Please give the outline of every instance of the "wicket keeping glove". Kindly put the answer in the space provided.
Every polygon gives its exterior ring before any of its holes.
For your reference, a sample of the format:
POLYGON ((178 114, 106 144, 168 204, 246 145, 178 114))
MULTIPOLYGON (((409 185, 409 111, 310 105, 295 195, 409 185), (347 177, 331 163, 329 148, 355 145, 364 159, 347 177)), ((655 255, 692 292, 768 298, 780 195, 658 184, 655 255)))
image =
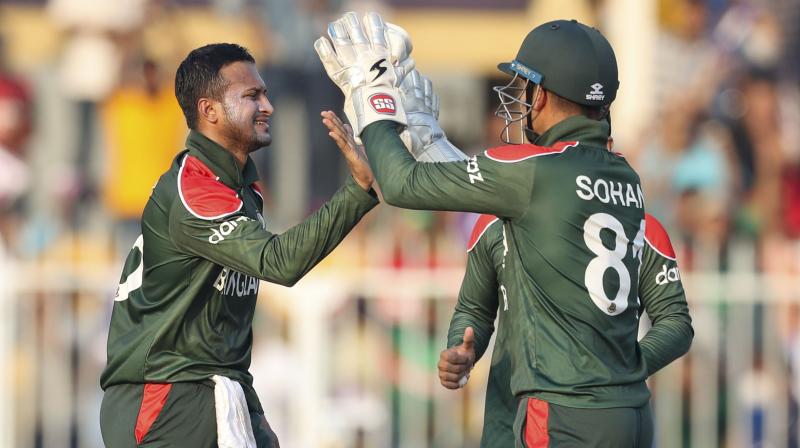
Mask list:
POLYGON ((415 61, 409 56, 413 48, 409 35, 403 28, 391 23, 385 23, 385 36, 389 45, 390 53, 390 61, 394 67, 397 78, 395 85, 399 86, 405 78, 415 67, 415 61))
MULTIPOLYGON (((319 38, 314 45, 328 75, 345 95, 345 113, 354 129, 355 136, 359 137, 365 127, 373 122, 383 120, 391 120, 406 126, 406 116, 397 94, 397 88, 402 79, 398 77, 398 73, 409 69, 404 64, 400 70, 392 62, 392 55, 387 37, 387 27, 380 16, 375 13, 365 14, 363 26, 354 12, 350 12, 328 25, 329 40, 324 37, 319 38)), ((410 52, 410 42, 407 47, 395 43, 395 51, 402 51, 405 47, 410 52)), ((397 30, 388 32, 397 40, 397 30)))
POLYGON ((464 160, 469 159, 466 155, 448 141, 444 132, 438 124, 439 104, 439 99, 433 90, 431 81, 427 77, 420 75, 417 70, 413 70, 403 81, 400 87, 400 96, 406 112, 410 137, 409 151, 417 161, 428 162, 443 162, 464 160))

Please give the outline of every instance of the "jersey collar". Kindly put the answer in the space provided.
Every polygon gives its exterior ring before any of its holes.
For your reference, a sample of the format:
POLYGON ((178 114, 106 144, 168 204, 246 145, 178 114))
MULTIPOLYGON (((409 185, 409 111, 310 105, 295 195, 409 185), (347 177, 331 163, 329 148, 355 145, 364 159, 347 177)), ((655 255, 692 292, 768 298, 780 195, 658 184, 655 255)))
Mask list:
POLYGON ((581 145, 593 146, 601 148, 606 148, 610 132, 609 126, 607 122, 594 120, 582 115, 575 115, 565 119, 553 126, 541 135, 534 143, 539 146, 549 147, 560 141, 580 141, 581 145))
POLYGON ((218 144, 199 132, 191 130, 186 141, 186 146, 192 154, 200 158, 219 178, 224 184, 237 190, 258 180, 258 174, 254 163, 249 156, 243 169, 240 170, 237 162, 233 155, 218 144))

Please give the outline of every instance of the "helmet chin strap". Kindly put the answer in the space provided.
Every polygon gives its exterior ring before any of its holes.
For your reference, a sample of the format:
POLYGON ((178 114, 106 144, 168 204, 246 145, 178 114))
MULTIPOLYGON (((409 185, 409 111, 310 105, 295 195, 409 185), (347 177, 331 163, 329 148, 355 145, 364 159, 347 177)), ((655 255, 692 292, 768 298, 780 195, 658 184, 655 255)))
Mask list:
POLYGON ((527 125, 524 129, 524 135, 528 142, 534 145, 536 141, 540 137, 539 133, 535 132, 533 125, 534 116, 532 116, 534 112, 534 107, 542 89, 540 85, 532 85, 532 89, 526 89, 526 100, 531 106, 530 110, 526 117, 526 123, 527 125), (536 93, 532 100, 531 99, 532 94, 531 92, 535 87, 536 93))

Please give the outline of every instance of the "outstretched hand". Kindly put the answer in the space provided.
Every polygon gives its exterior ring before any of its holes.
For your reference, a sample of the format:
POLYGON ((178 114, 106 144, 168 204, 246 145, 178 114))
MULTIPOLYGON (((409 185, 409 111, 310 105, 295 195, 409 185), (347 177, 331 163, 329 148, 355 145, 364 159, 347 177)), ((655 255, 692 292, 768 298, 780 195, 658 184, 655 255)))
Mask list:
POLYGON ((323 111, 321 114, 323 123, 329 130, 328 134, 336 143, 346 160, 352 176, 358 185, 368 192, 374 181, 374 176, 368 162, 362 146, 356 144, 354 137, 352 128, 347 124, 343 123, 339 117, 331 111, 323 111))
POLYGON ((328 24, 328 37, 320 37, 313 45, 329 77, 342 91, 345 98, 344 111, 358 138, 370 122, 389 120, 406 125, 406 116, 397 94, 397 89, 404 75, 413 69, 414 61, 408 57, 411 50, 410 39, 403 29, 393 25, 389 27, 377 13, 367 13, 362 20, 353 12, 348 12, 339 19, 328 24))
POLYGON ((467 327, 464 333, 462 345, 454 346, 441 352, 438 367, 440 382, 445 388, 452 389, 457 389, 464 386, 467 381, 469 373, 473 366, 475 361, 474 338, 474 331, 472 327, 467 327))

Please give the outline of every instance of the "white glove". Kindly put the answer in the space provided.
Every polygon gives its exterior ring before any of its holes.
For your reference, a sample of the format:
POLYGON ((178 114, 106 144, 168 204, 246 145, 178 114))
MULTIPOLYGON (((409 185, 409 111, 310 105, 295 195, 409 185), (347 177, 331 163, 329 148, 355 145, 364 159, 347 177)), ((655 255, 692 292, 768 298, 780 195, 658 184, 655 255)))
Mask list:
MULTIPOLYGON (((387 28, 380 16, 375 13, 365 14, 363 27, 355 13, 350 12, 328 26, 330 41, 324 37, 319 38, 314 45, 328 75, 345 95, 345 113, 353 128, 356 137, 360 136, 364 128, 375 121, 391 120, 406 126, 406 115, 398 97, 396 88, 402 80, 397 75, 399 71, 408 71, 407 65, 402 65, 400 70, 393 64, 387 37, 387 28)), ((400 42, 402 35, 394 28, 390 33, 397 51, 403 52, 407 55, 411 48, 410 43, 400 42)))
MULTIPOLYGON (((396 25, 390 23, 386 23, 385 33, 387 42, 389 43, 391 57, 390 61, 395 68, 397 78, 395 86, 400 86, 408 74, 414 70, 415 62, 410 56, 413 47, 408 33, 402 28, 396 25)), ((412 147, 412 138, 408 128, 406 128, 400 133, 400 137, 409 152, 412 147)), ((356 137, 357 143, 361 144, 360 139, 356 137)))
POLYGON ((385 37, 389 45, 390 53, 390 61, 395 68, 397 78, 395 86, 399 86, 405 78, 415 68, 415 62, 410 56, 413 46, 407 32, 402 28, 396 25, 389 23, 385 23, 385 37))
POLYGON ((409 151, 417 161, 426 162, 440 162, 466 160, 467 156, 448 141, 444 132, 440 127, 437 121, 439 112, 439 99, 433 90, 431 81, 426 77, 420 75, 417 70, 413 70, 403 81, 400 87, 400 97, 405 109, 408 122, 408 130, 410 134, 410 142, 409 151))

